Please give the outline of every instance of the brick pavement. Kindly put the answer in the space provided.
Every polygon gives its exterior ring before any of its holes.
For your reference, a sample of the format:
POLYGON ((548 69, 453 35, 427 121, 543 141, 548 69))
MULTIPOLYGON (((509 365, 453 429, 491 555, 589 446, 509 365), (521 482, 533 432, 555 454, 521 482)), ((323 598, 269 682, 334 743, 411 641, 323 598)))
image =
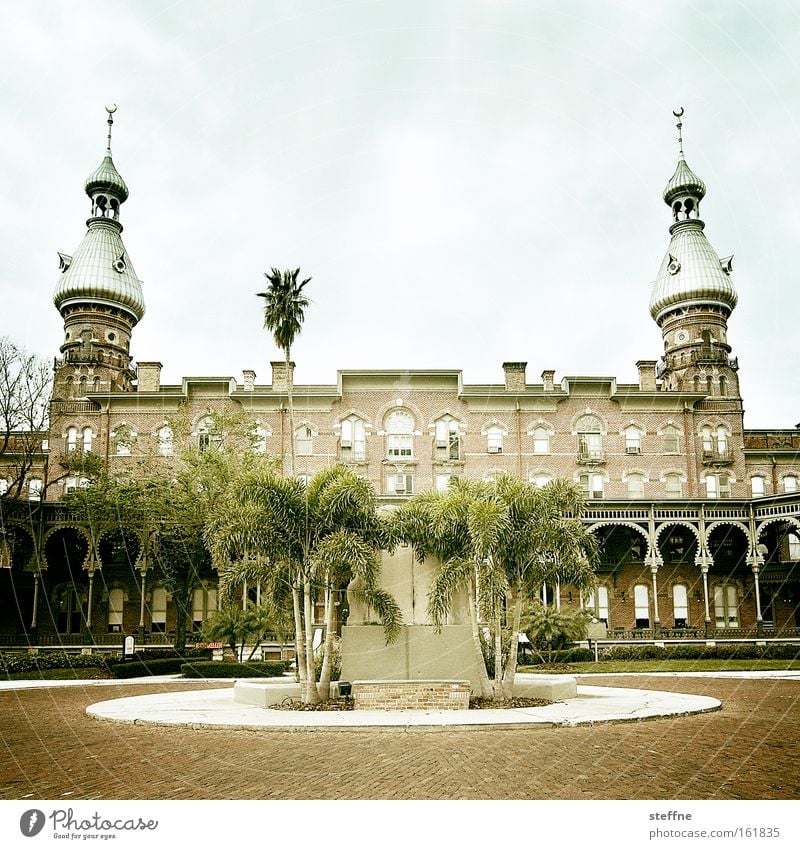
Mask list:
POLYGON ((639 677, 591 679, 591 683, 697 693, 722 699, 723 710, 703 715, 589 727, 468 730, 231 731, 122 725, 94 720, 84 713, 87 704, 111 698, 163 691, 171 685, 57 688, 0 693, 0 797, 7 799, 33 798, 66 799, 605 799, 793 799, 800 797, 800 683, 788 681, 743 679, 639 677))

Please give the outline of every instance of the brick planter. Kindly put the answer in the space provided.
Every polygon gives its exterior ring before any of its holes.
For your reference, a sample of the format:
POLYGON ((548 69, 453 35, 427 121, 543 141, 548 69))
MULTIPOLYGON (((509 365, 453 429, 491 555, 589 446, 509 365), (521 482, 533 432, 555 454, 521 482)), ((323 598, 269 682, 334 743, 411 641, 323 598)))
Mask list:
POLYGON ((468 710, 471 690, 469 681, 437 680, 377 680, 375 681, 354 681, 352 687, 355 710, 468 710))

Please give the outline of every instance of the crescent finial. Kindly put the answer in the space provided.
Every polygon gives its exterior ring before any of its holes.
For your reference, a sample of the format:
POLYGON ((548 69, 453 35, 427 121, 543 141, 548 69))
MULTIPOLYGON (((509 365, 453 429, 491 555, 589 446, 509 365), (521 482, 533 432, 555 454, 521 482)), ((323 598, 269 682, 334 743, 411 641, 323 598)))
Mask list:
POLYGON ((108 114, 111 115, 117 110, 117 106, 118 105, 114 104, 110 107, 106 106, 105 108, 108 114))
POLYGON ((682 117, 684 113, 684 108, 680 107, 678 111, 673 110, 673 115, 678 118, 682 117))

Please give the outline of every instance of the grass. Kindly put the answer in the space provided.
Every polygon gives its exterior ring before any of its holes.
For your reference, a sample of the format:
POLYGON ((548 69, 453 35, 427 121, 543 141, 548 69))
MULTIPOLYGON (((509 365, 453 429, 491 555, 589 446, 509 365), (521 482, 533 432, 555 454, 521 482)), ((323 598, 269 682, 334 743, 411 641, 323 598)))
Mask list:
POLYGON ((691 660, 667 660, 605 661, 562 664, 552 667, 538 665, 518 667, 519 672, 529 673, 550 674, 557 672, 576 674, 607 673, 618 673, 623 672, 636 673, 663 672, 740 671, 800 670, 800 660, 707 660, 693 659, 691 660))

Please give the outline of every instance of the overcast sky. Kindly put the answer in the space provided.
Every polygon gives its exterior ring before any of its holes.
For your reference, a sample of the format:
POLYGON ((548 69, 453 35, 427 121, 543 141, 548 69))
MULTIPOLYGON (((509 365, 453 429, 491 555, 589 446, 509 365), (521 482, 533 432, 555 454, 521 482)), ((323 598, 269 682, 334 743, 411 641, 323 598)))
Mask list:
POLYGON ((82 185, 105 151, 105 105, 116 103, 113 157, 132 194, 122 209, 123 239, 143 287, 148 311, 133 335, 133 357, 163 362, 166 383, 201 374, 236 376, 251 367, 265 384, 278 351, 263 326, 259 298, 265 269, 301 266, 313 302, 294 352, 297 382, 334 383, 337 368, 457 368, 467 383, 502 382, 502 361, 527 361, 530 383, 549 367, 564 375, 595 374, 635 383, 637 359, 657 359, 663 350, 659 331, 648 312, 650 287, 668 244, 669 212, 660 195, 678 160, 673 108, 683 105, 686 160, 709 188, 701 209, 708 237, 720 256, 734 254, 734 282, 740 297, 729 328, 750 427, 790 427, 800 420, 798 243, 800 234, 800 6, 793 0, 663 2, 450 0, 186 2, 53 2, 0 5, 0 202, 1 331, 47 357, 57 354, 63 326, 51 299, 58 275, 57 251, 72 254, 83 236, 90 205, 82 185))

